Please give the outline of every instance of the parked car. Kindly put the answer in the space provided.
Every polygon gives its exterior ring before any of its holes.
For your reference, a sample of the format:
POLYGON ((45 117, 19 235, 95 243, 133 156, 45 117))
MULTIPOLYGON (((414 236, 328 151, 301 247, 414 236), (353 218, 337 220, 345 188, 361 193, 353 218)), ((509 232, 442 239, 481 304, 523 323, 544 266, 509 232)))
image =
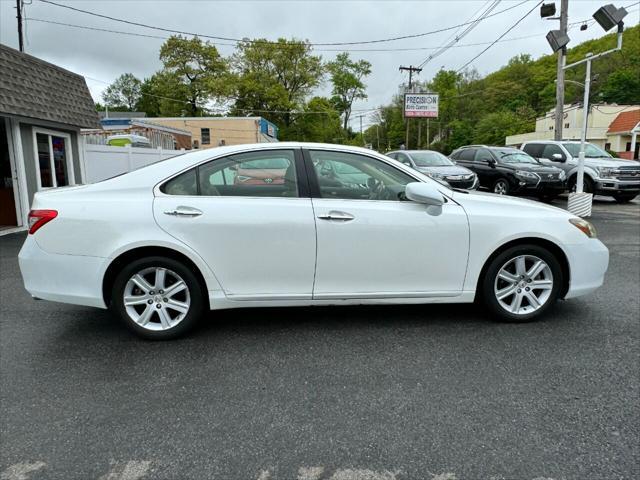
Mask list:
POLYGON ((168 339, 184 333, 197 322, 204 310, 244 307, 372 304, 469 303, 480 298, 495 318, 518 322, 532 320, 550 309, 558 298, 572 298, 592 292, 601 285, 608 265, 608 249, 598 240, 591 224, 565 211, 535 202, 450 188, 390 158, 362 148, 335 145, 284 143, 229 146, 184 154, 99 183, 36 192, 29 218, 29 232, 18 258, 26 290, 39 299, 112 309, 132 331, 148 339, 168 339), (288 182, 245 185, 226 182, 226 175, 254 160, 268 161, 286 158, 288 182), (366 181, 319 183, 320 168, 340 169, 357 170, 366 181))
POLYGON ((566 177, 564 171, 554 166, 546 166, 522 151, 514 148, 479 145, 462 147, 452 152, 450 157, 457 162, 473 171, 478 175, 480 186, 489 189, 494 193, 503 195, 512 194, 519 194, 536 196, 543 200, 551 200, 566 190, 566 177))
POLYGON ((386 155, 431 177, 446 181, 450 185, 455 188, 472 189, 476 189, 479 184, 477 175, 472 171, 464 167, 457 165, 452 161, 442 154, 436 151, 426 150, 416 150, 410 151, 404 150, 388 152, 386 155))
MULTIPOLYGON (((584 191, 598 195, 611 196, 618 202, 625 203, 630 201, 640 194, 640 162, 631 160, 623 160, 615 159, 605 151, 593 144, 586 143, 585 155, 584 191)), ((564 170, 568 178, 568 187, 575 192, 578 162, 580 147, 580 141, 532 141, 522 144, 521 149, 544 164, 556 166, 564 170)))

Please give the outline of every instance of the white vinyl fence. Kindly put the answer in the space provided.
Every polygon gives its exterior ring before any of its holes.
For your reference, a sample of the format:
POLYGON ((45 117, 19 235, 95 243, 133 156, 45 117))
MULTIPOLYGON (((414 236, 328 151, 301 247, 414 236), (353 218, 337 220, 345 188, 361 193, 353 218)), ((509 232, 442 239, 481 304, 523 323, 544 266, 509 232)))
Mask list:
POLYGON ((90 144, 84 143, 84 155, 85 179, 86 183, 93 183, 155 163, 184 153, 184 150, 168 150, 159 148, 153 149, 127 146, 123 147, 90 144))

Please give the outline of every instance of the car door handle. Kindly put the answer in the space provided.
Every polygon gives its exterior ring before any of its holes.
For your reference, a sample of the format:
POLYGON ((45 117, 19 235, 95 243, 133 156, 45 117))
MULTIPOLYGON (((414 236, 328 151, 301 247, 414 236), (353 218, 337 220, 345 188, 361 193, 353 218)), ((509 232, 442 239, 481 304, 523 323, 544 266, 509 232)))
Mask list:
POLYGON ((196 217, 203 214, 203 212, 193 207, 179 206, 176 209, 164 212, 166 215, 192 217, 196 217))
POLYGON ((339 211, 331 211, 327 213, 319 215, 317 218, 324 220, 331 220, 347 222, 348 221, 354 220, 354 216, 348 213, 339 211))

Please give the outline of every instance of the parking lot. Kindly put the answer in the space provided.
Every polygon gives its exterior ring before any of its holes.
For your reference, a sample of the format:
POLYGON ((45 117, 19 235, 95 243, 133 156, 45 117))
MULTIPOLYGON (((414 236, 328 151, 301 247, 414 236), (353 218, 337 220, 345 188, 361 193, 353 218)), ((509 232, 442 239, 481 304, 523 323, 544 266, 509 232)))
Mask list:
POLYGON ((601 199, 596 201, 592 221, 612 254, 605 286, 592 295, 561 303, 541 321, 522 325, 495 323, 474 306, 459 305, 384 307, 253 309, 211 313, 194 334, 173 342, 145 342, 134 337, 105 311, 32 300, 22 286, 16 258, 25 234, 0 236, 0 373, 1 429, 0 476, 2 480, 61 479, 316 479, 352 480, 409 479, 640 479, 640 203, 620 205, 601 199))

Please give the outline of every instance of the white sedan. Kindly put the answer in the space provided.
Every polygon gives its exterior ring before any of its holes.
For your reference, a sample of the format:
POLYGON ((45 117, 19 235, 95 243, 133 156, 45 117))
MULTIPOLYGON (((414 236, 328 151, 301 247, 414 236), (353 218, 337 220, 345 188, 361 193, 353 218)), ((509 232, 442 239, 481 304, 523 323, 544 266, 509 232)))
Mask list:
POLYGON ((205 311, 242 307, 377 304, 468 303, 480 298, 494 317, 514 321, 528 321, 550 309, 556 300, 588 294, 601 286, 608 264, 608 250, 596 237, 591 224, 560 209, 527 200, 452 189, 392 159, 369 150, 328 144, 281 143, 235 146, 192 152, 95 184, 47 190, 36 194, 30 214, 30 230, 18 259, 26 288, 35 298, 112 309, 136 334, 153 339, 174 338, 191 328, 205 311))

